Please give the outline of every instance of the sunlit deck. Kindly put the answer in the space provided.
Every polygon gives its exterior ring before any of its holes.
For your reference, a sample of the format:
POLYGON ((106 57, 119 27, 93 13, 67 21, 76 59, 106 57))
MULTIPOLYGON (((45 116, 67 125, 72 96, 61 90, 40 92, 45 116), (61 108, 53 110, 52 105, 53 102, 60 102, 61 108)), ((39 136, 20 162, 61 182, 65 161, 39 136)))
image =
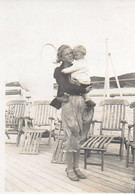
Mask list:
MULTIPOLYGON (((5 191, 8 192, 77 192, 86 192, 93 193, 97 192, 114 193, 130 193, 134 192, 135 183, 132 179, 133 167, 131 164, 127 169, 126 167, 125 152, 124 154, 124 158, 122 162, 118 156, 114 156, 106 155, 105 158, 105 167, 103 173, 100 166, 87 166, 87 170, 83 168, 83 155, 81 155, 80 166, 83 172, 87 175, 87 179, 81 180, 78 182, 74 182, 68 179, 65 173, 65 164, 55 164, 51 163, 52 153, 55 148, 56 142, 53 141, 51 149, 48 147, 46 139, 43 139, 40 147, 40 151, 38 155, 29 155, 19 154, 19 148, 14 144, 5 144, 5 191)), ((94 155, 92 160, 96 161, 100 160, 100 156, 94 155)), ((118 151, 117 149, 113 148, 113 151, 118 151)), ((108 151, 112 148, 108 146, 108 151)))

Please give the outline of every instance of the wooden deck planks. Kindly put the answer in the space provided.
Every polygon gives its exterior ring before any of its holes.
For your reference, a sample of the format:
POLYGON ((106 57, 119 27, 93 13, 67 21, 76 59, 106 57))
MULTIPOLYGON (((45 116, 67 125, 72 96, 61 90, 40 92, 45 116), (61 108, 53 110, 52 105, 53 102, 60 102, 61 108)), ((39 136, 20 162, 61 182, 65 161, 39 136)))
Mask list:
MULTIPOLYGON (((80 165, 81 169, 87 176, 87 180, 81 180, 78 182, 74 182, 68 179, 65 174, 65 169, 66 165, 62 164, 53 164, 49 161, 51 161, 52 154, 54 149, 55 143, 51 149, 46 145, 40 145, 40 151, 39 155, 20 155, 18 149, 15 144, 6 144, 6 153, 5 151, 6 158, 5 162, 6 170, 5 168, 6 173, 5 186, 6 191, 17 192, 21 191, 28 192, 32 191, 39 192, 99 192, 111 192, 116 193, 120 192, 125 193, 130 193, 134 191, 134 181, 132 181, 132 166, 127 170, 124 165, 125 161, 121 161, 116 157, 109 156, 105 156, 105 170, 102 172, 100 167, 96 166, 88 166, 86 170, 83 167, 83 156, 81 156, 80 165)), ((95 155, 94 161, 100 159, 95 155)))
POLYGON ((21 181, 20 178, 16 177, 15 173, 12 173, 8 171, 5 175, 7 176, 5 177, 11 181, 9 182, 13 184, 13 186, 14 188, 17 184, 17 186, 20 190, 21 193, 21 191, 28 192, 33 192, 36 190, 34 189, 30 186, 28 186, 28 184, 21 181))
MULTIPOLYGON (((133 170, 133 166, 131 166, 127 168, 126 167, 126 162, 125 160, 121 160, 117 157, 115 158, 111 156, 107 156, 105 159, 105 168, 104 172, 109 172, 113 173, 113 176, 115 176, 115 174, 118 178, 119 175, 121 178, 121 175, 124 179, 124 177, 126 178, 130 178, 132 183, 132 176, 133 170), (112 161, 111 163, 109 162, 112 161)), ((92 159, 94 158, 91 159, 95 162, 97 162, 98 159, 96 158, 92 159)), ((89 168, 91 166, 88 166, 88 170, 89 168)), ((128 181, 129 183, 129 180, 128 181)))
MULTIPOLYGON (((34 160, 34 164, 29 162, 29 160, 28 159, 27 166, 24 167, 25 158, 21 160, 21 165, 20 163, 19 165, 20 161, 19 155, 17 159, 16 157, 16 166, 19 166, 19 168, 24 169, 25 167, 25 171, 31 171, 32 175, 32 179, 35 174, 38 181, 39 180, 43 179, 45 181, 42 183, 46 184, 46 182, 50 181, 51 183, 51 187, 53 184, 54 188, 58 185, 65 189, 66 189, 66 191, 70 192, 74 191, 73 192, 79 191, 77 192, 83 192, 85 191, 81 189, 82 186, 86 186, 82 183, 80 186, 80 183, 76 182, 72 182, 65 176, 64 169, 66 168, 59 170, 59 165, 55 164, 55 165, 49 163, 49 164, 44 162, 43 163, 41 162, 45 160, 34 160), (39 173, 39 170, 40 172, 42 167, 42 172, 39 173), (57 169, 56 171, 56 167, 57 165, 57 169)), ((90 186, 87 188, 85 188, 86 191, 99 192, 99 190, 92 188, 91 189, 90 186)), ((20 172, 20 169, 19 169, 13 165, 14 170, 19 170, 20 172)), ((10 160, 8 165, 11 165, 11 162, 13 161, 10 160)), ((29 174, 27 173, 26 173, 24 174, 29 174)), ((60 192, 60 189, 59 190, 60 192)))
MULTIPOLYGON (((93 177, 95 176, 101 178, 102 178, 103 184, 105 181, 109 182, 107 181, 111 182, 108 184, 110 185, 110 183, 113 183, 115 184, 115 188, 116 187, 122 191, 124 189, 123 193, 124 192, 126 187, 127 192, 129 188, 129 193, 134 187, 135 183, 132 179, 132 173, 130 173, 134 170, 127 168, 125 173, 125 161, 120 161, 118 157, 116 157, 116 162, 114 163, 112 162, 110 166, 110 161, 109 159, 112 159, 112 156, 108 156, 110 157, 108 160, 105 160, 105 170, 103 172, 99 170, 100 168, 101 167, 94 166, 94 169, 93 166, 88 166, 88 168, 87 168, 93 176, 93 177), (116 163, 119 168, 120 169, 116 170, 116 163), (123 163, 123 166, 122 164, 120 168, 120 163, 123 163), (121 171, 123 170, 124 172, 121 171)), ((91 159, 95 162, 97 162, 97 158, 94 160, 93 158, 91 159)))
MULTIPOLYGON (((104 182, 102 185, 102 181, 101 178, 103 178, 102 173, 101 176, 98 176, 97 175, 97 173, 95 173, 95 177, 93 172, 93 177, 89 176, 91 175, 91 171, 90 174, 87 174, 88 181, 88 185, 90 185, 94 186, 95 185, 95 188, 97 188, 97 186, 101 189, 100 190, 101 192, 103 186, 103 191, 106 190, 107 192, 108 188, 110 190, 108 191, 114 192, 118 192, 118 190, 123 192, 123 188, 122 187, 118 187, 120 188, 116 190, 115 188, 119 186, 117 182, 115 180, 115 184, 113 184, 113 182, 108 181, 110 182, 108 182, 107 177, 104 185, 104 182), (99 180, 98 184, 96 184, 96 185, 93 183, 96 182, 97 177, 99 178, 99 180), (112 187, 111 189, 110 185, 111 183, 112 187), (109 183, 109 188, 108 187, 108 183, 109 183), (94 182, 92 181, 94 180, 94 182)), ((86 185, 85 186, 85 190, 87 185, 87 181, 87 180, 84 181, 84 182, 86 185)), ((52 164, 51 169, 53 166, 52 164)), ((86 173, 88 173, 87 171, 86 173)), ((83 181, 82 179, 81 181, 83 181)), ((98 170, 99 172, 99 169, 98 170)))
POLYGON ((10 176, 9 178, 8 174, 6 174, 7 179, 6 177, 5 182, 5 190, 8 192, 12 192, 10 191, 15 192, 23 192, 23 190, 21 190, 18 186, 13 184, 12 180, 10 180, 10 176))

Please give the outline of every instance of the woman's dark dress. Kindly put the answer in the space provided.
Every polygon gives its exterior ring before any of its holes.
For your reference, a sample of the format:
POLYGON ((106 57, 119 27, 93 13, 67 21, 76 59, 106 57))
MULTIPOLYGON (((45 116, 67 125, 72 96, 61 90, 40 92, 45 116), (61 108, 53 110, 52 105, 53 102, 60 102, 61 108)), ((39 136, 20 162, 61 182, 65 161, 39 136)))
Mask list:
POLYGON ((69 81, 69 79, 68 75, 61 73, 61 71, 64 67, 63 63, 61 66, 56 68, 54 74, 54 79, 55 77, 57 84, 58 82, 58 96, 62 96, 64 92, 70 94, 68 102, 63 102, 62 105, 61 110, 62 128, 64 129, 65 135, 63 147, 64 152, 65 151, 72 152, 76 152, 80 147, 81 143, 87 136, 89 129, 91 120, 92 120, 94 113, 94 108, 92 109, 88 109, 81 94, 85 93, 85 89, 79 86, 72 85, 69 81))

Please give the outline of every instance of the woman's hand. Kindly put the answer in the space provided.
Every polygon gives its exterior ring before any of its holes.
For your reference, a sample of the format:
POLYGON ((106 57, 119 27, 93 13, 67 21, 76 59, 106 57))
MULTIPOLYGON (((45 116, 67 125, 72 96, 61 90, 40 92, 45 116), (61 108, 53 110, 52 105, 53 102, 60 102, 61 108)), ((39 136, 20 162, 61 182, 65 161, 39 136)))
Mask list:
POLYGON ((81 86, 81 85, 78 80, 74 80, 73 83, 73 84, 77 86, 81 86))
POLYGON ((81 85, 79 81, 75 79, 73 79, 72 80, 71 75, 69 75, 69 79, 70 83, 76 86, 80 86, 81 85))

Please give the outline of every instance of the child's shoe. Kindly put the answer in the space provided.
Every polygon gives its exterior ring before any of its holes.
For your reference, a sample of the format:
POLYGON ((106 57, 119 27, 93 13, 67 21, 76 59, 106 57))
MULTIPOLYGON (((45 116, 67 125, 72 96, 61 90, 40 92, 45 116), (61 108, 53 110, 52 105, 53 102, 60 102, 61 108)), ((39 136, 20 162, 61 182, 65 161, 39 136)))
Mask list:
POLYGON ((87 106, 87 107, 92 108, 96 106, 96 103, 95 102, 91 100, 89 100, 85 101, 85 102, 87 106))

